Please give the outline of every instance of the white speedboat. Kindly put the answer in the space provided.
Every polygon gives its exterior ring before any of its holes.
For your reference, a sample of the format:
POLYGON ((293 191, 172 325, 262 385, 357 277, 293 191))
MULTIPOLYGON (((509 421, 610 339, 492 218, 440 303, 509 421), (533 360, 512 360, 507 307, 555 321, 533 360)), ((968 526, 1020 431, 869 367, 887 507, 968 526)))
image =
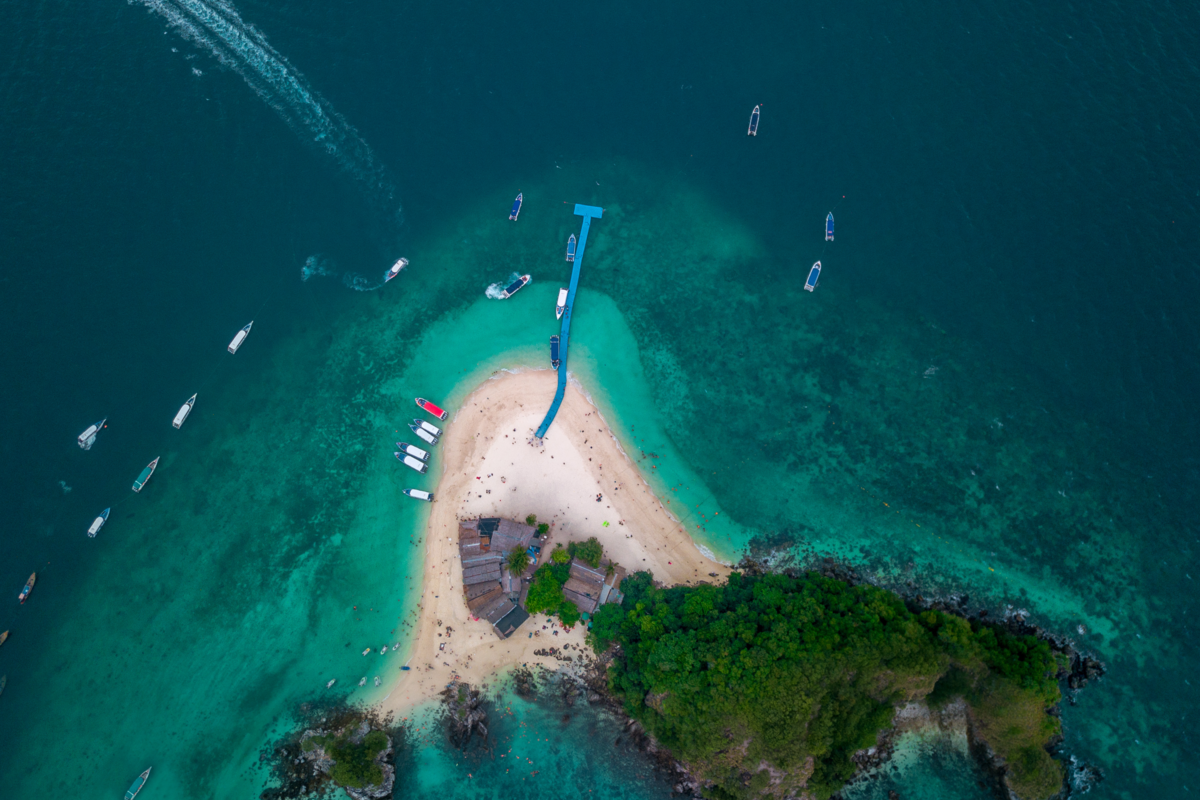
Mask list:
POLYGON ((565 310, 568 296, 568 288, 564 287, 560 289, 556 303, 556 318, 561 319, 565 310))
POLYGON ((106 522, 112 508, 105 508, 98 517, 94 519, 87 531, 87 536, 94 538, 106 522))
POLYGON ((227 348, 229 353, 235 354, 244 342, 252 328, 253 321, 252 321, 239 330, 227 348))
POLYGON ((419 459, 423 461, 428 461, 429 455, 428 451, 422 449, 408 444, 404 442, 397 442, 396 445, 399 451, 405 455, 411 456, 419 459))
POLYGON ((172 424, 174 428, 179 429, 187 418, 191 411, 197 398, 198 394, 193 394, 181 407, 175 416, 172 424))
POLYGON ((336 683, 336 679, 332 679, 327 683, 326 688, 330 688, 336 683))
POLYGON ((402 257, 391 267, 385 276, 385 283, 396 277, 409 263, 407 259, 402 257))
POLYGON ((366 648, 362 653, 363 657, 367 655, 371 652, 371 648, 366 648))
POLYGON ((365 676, 359 680, 358 686, 361 687, 365 685, 366 683, 367 678, 365 676))
POLYGON ((430 423, 420 419, 414 418, 412 423, 435 437, 441 437, 443 430, 430 423))
POLYGON ((394 452, 395 457, 403 463, 416 471, 423 474, 428 471, 428 465, 424 462, 418 459, 403 454, 399 452, 394 452))
POLYGON ((404 494, 414 499, 432 502, 433 498, 433 493, 427 491, 416 489, 409 489, 407 488, 403 490, 404 494))
POLYGON ((82 433, 77 438, 78 445, 84 450, 90 450, 96 439, 97 434, 104 426, 106 422, 106 418, 98 422, 91 425, 82 433))
POLYGON ((431 445, 436 445, 438 441, 438 437, 430 433, 418 425, 416 424, 410 424, 409 427, 417 437, 431 445))

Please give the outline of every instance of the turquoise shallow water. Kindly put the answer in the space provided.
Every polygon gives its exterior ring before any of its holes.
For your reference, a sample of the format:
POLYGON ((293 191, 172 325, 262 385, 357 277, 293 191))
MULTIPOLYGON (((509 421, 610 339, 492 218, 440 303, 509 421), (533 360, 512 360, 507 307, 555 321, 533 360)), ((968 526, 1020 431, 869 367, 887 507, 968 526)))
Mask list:
MULTIPOLYGON (((606 207, 591 233, 573 329, 570 368, 697 542, 726 559, 763 542, 843 555, 891 581, 971 594, 973 606, 1018 607, 1108 661, 1110 674, 1064 711, 1068 750, 1109 772, 1094 797, 1184 796, 1195 768, 1186 721, 1196 705, 1190 607, 1195 597, 1196 416, 1197 197, 1194 175, 1196 11, 1157 3, 1089 9, 1028 4, 963 10, 928 1, 889 8, 609 6, 604 9, 287 5, 173 2, 5 6, 2 139, 8 143, 0 224, 0 332, 3 336, 0 580, 15 592, 34 568, 40 579, 30 604, 0 611, 12 637, 0 652, 0 782, 6 794, 110 796, 153 763, 148 798, 253 796, 262 780, 257 754, 305 699, 358 684, 398 672, 414 607, 425 508, 406 501, 391 449, 418 393, 453 404, 498 368, 545 367, 554 293, 569 275, 562 253, 576 201, 606 207), (527 271, 535 282, 510 302, 485 301, 486 286, 527 271), (77 432, 106 414, 110 424, 90 453, 73 445, 77 432), (141 496, 127 487, 144 463, 161 454, 161 467, 141 496), (817 293, 800 290, 808 264, 820 256, 827 269, 817 293), (235 357, 223 345, 251 317, 256 329, 235 357), (402 253, 412 266, 383 290, 378 277, 402 253), (180 432, 168 420, 194 391, 198 407, 180 432), (741 133, 750 106, 765 108, 759 138, 741 133), (82 531, 109 504, 114 516, 94 542, 82 531), (838 240, 822 242, 822 219, 834 208, 838 240), (519 224, 505 218, 517 190, 527 199, 519 224), (358 655, 388 642, 400 653, 358 655)), ((619 781, 630 797, 657 797, 636 756, 587 752, 595 720, 584 713, 561 730, 548 708, 521 711, 522 729, 565 743, 546 757, 587 780, 619 781)), ((934 748, 886 780, 904 794, 969 798, 973 783, 948 752, 934 748)), ((451 792, 454 762, 432 738, 414 756, 421 791, 451 792)))

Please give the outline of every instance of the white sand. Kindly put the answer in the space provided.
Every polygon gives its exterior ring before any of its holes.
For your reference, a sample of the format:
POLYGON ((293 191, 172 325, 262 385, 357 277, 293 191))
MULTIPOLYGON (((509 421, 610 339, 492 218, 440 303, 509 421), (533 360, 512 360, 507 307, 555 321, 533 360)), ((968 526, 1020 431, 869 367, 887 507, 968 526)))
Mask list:
POLYGON ((444 473, 438 485, 426 537, 425 570, 417 633, 409 666, 382 702, 382 710, 407 714, 414 706, 437 695, 454 676, 477 684, 506 666, 541 663, 553 669, 561 665, 555 658, 535 656, 533 650, 567 644, 583 647, 585 626, 578 625, 569 633, 543 615, 534 615, 507 640, 500 640, 488 622, 472 620, 464 599, 457 547, 458 520, 494 515, 522 521, 531 513, 551 525, 551 544, 595 537, 604 545, 605 555, 631 572, 651 570, 656 580, 669 585, 711 581, 710 572, 724 579, 730 569, 706 557, 655 497, 630 459, 621 451, 606 422, 575 386, 569 385, 564 401, 540 448, 532 437, 556 391, 557 372, 544 370, 495 376, 470 395, 448 424, 441 442, 444 473))

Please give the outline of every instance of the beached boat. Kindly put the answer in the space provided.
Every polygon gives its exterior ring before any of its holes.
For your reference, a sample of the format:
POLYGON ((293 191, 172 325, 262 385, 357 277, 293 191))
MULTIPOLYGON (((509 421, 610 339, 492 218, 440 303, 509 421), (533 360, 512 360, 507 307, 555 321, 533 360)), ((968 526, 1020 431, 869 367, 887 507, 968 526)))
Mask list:
POLYGON ((423 461, 428 461, 429 456, 429 452, 422 449, 408 444, 404 442, 397 442, 396 445, 400 452, 419 459, 423 461))
POLYGON ((433 498, 433 493, 427 491, 416 489, 404 489, 402 493, 414 499, 432 502, 433 498))
POLYGON ((148 768, 135 780, 125 794, 125 800, 133 800, 145 785, 152 769, 148 768))
POLYGON ((523 193, 519 193, 515 199, 510 213, 509 218, 512 222, 517 220, 523 203, 523 193))
POLYGON ((407 259, 402 257, 389 269, 385 276, 385 283, 396 277, 409 263, 407 259))
POLYGON ((831 212, 827 215, 826 224, 826 230, 825 241, 834 241, 834 218, 831 212))
POLYGON ((193 394, 181 407, 175 416, 172 423, 174 428, 179 429, 187 418, 191 411, 197 398, 198 394, 193 394))
POLYGON ((804 287, 805 290, 810 292, 814 291, 817 286, 821 270, 821 262, 818 261, 813 264, 804 287))
POLYGON ((568 288, 564 287, 560 289, 556 303, 556 318, 561 319, 565 310, 568 296, 568 288))
POLYGON ((439 438, 425 430, 417 424, 410 424, 408 427, 412 430, 414 434, 427 443, 431 445, 436 445, 439 438))
POLYGON ((140 492, 146 483, 150 478, 154 472, 158 464, 160 457, 157 457, 145 467, 133 483, 132 488, 134 492, 140 492))
POLYGON ((105 418, 89 427, 77 437, 77 444, 84 450, 90 450, 96 439, 97 434, 104 426, 106 422, 105 418))
POLYGON ((448 412, 431 402, 419 397, 415 399, 417 406, 428 413, 442 420, 448 419, 448 412))
POLYGON ((5 631, 0 634, 0 645, 2 645, 7 639, 9 635, 9 631, 5 631))
POLYGON ((520 277, 501 292, 499 299, 506 299, 510 297, 527 284, 531 279, 531 274, 520 275, 520 277))
POLYGON ((557 334, 550 337, 550 355, 553 368, 557 370, 560 365, 560 338, 557 334))
POLYGON ((749 136, 756 136, 760 118, 760 105, 756 105, 753 109, 750 118, 748 133, 749 136))
POLYGON ((110 514, 111 508, 106 508, 94 519, 87 531, 87 536, 94 538, 107 520, 110 514))
POLYGON ((27 582, 21 591, 18 598, 21 604, 24 604, 36 582, 36 572, 31 574, 27 582))
POLYGON ((441 437, 443 430, 430 423, 420 419, 414 418, 413 423, 429 434, 435 437, 441 437))
POLYGON ((403 463, 416 471, 423 474, 428 471, 428 466, 425 462, 399 452, 394 452, 395 457, 403 463))
POLYGON ((235 354, 246 339, 253 325, 252 321, 239 330, 227 348, 229 353, 235 354))
POLYGON ((568 239, 566 253, 566 262, 574 262, 575 258, 577 243, 576 235, 572 234, 568 239))

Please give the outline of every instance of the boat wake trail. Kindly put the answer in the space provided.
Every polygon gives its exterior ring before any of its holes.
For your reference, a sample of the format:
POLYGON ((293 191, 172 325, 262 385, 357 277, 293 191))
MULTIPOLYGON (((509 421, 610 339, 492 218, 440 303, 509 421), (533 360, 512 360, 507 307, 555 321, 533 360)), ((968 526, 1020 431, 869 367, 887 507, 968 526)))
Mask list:
POLYGON ((394 185, 371 149, 354 128, 325 100, 307 84, 302 74, 271 46, 263 34, 241 18, 236 8, 227 0, 128 0, 141 4, 159 15, 185 39, 206 50, 222 64, 235 72, 301 136, 329 155, 365 189, 369 201, 386 215, 390 227, 397 227, 402 219, 394 185))
MULTIPOLYGON (((485 292, 486 298, 498 300, 504 298, 503 292, 506 288, 514 283, 521 277, 519 273, 513 271, 506 281, 494 283, 488 286, 485 292)), ((533 280, 531 278, 528 284, 532 284, 533 280)))
POLYGON ((332 262, 320 255, 314 255, 307 258, 301 269, 301 281, 305 282, 316 277, 324 277, 341 278, 342 283, 349 288, 359 291, 373 291, 381 288, 387 282, 381 278, 378 282, 373 282, 368 278, 360 274, 351 272, 340 272, 332 262))

